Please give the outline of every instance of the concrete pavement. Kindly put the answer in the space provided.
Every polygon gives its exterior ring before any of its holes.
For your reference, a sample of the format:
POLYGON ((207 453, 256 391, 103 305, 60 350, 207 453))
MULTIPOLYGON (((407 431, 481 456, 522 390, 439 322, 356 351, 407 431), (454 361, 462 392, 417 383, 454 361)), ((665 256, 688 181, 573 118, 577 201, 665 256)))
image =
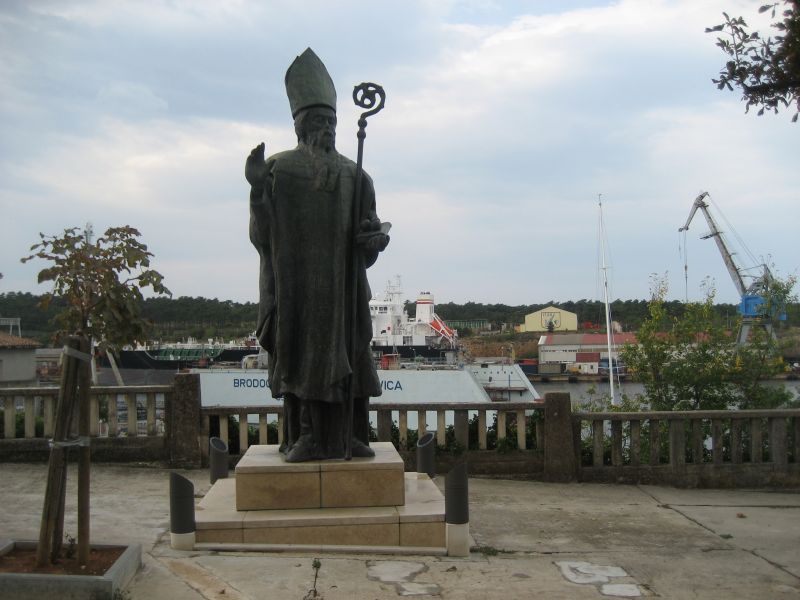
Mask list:
MULTIPOLYGON (((592 484, 561 484, 481 479, 470 479, 470 527, 476 546, 468 558, 401 556, 278 554, 173 551, 169 546, 168 470, 146 466, 92 465, 92 529, 94 542, 142 543, 144 566, 127 590, 130 600, 303 599, 314 586, 313 558, 321 559, 315 590, 326 600, 386 599, 403 597, 461 599, 572 599, 644 597, 675 599, 745 599, 800 598, 800 493, 759 490, 684 490, 652 486, 623 486, 592 484)), ((37 539, 46 475, 46 465, 4 464, 0 466, 0 538, 37 539)), ((76 470, 69 470, 65 532, 75 533, 76 470)), ((207 470, 179 471, 194 482, 198 495, 210 488, 207 470)))

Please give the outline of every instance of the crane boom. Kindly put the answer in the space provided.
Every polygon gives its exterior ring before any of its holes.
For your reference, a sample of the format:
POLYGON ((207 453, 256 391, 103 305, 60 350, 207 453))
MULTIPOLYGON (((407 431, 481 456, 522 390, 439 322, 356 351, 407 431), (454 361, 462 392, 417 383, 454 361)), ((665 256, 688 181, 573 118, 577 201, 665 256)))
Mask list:
POLYGON ((733 254, 729 251, 724 238, 708 208, 708 204, 704 200, 709 192, 702 192, 695 200, 685 225, 678 230, 682 232, 688 230, 690 224, 698 209, 700 209, 704 216, 711 231, 702 237, 704 239, 713 238, 721 254, 726 267, 740 296, 745 296, 748 291, 741 273, 734 260, 733 254))

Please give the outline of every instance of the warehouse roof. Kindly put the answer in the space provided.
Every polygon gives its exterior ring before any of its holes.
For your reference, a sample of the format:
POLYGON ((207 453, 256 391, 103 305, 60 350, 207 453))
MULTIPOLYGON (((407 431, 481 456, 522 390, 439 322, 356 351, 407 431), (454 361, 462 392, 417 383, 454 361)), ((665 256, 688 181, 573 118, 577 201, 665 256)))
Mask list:
POLYGON ((35 349, 43 346, 39 342, 26 338, 16 336, 8 333, 0 332, 0 349, 22 349, 26 348, 35 349))
MULTIPOLYGON (((590 334, 571 333, 567 334, 549 334, 540 336, 539 346, 566 345, 595 346, 602 346, 607 344, 607 338, 606 334, 590 334)), ((615 346, 637 343, 636 333, 614 333, 612 339, 615 346)))

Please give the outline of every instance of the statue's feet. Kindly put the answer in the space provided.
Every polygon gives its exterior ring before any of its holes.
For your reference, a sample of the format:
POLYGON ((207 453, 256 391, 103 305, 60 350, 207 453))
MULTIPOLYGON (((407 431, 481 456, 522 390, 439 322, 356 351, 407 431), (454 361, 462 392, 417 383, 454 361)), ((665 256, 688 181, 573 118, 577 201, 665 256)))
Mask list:
POLYGON ((360 457, 367 458, 374 457, 375 453, 373 449, 368 446, 361 441, 353 437, 352 442, 352 457, 362 458, 360 457))
POLYGON ((311 435, 301 435, 295 443, 289 450, 286 455, 286 462, 294 463, 299 462, 304 462, 324 458, 321 454, 311 435))

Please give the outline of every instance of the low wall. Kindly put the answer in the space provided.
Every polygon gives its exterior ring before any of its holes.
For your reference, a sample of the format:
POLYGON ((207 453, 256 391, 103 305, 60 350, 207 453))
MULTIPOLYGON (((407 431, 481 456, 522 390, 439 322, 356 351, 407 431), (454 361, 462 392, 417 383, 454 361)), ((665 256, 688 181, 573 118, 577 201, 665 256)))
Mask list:
MULTIPOLYGON (((472 450, 458 454, 438 451, 435 456, 436 472, 442 474, 449 472, 453 467, 465 461, 469 464, 468 471, 471 476, 498 477, 507 477, 543 480, 544 464, 543 452, 534 450, 524 451, 516 450, 500 453, 495 450, 472 450)), ((406 471, 414 472, 417 468, 417 460, 416 451, 403 450, 399 452, 404 461, 406 471)))
MULTIPOLYGON (((165 437, 135 437, 129 438, 121 437, 119 438, 93 438, 91 442, 91 457, 93 462, 162 463, 169 463, 169 454, 165 437)), ((0 441, 0 456, 3 462, 47 462, 50 455, 48 440, 40 439, 13 439, 0 441)), ((77 450, 71 450, 67 456, 69 462, 77 461, 78 455, 77 450)))

